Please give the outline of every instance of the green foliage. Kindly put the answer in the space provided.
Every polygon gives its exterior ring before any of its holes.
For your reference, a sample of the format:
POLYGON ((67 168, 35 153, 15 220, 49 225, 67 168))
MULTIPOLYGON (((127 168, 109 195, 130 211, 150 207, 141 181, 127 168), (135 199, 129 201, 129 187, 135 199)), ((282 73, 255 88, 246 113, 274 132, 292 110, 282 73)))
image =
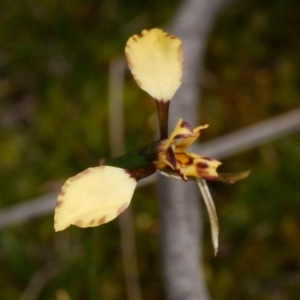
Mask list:
MULTIPOLYGON (((173 1, 104 1, 2 0, 0 4, 0 202, 1 209, 56 189, 68 177, 98 162, 99 158, 109 156, 107 124, 107 104, 108 64, 111 59, 122 54, 127 37, 143 29, 168 23, 176 7, 173 1)), ((299 286, 300 211, 299 194, 300 136, 295 134, 226 160, 222 167, 224 171, 252 169, 252 173, 247 180, 230 186, 213 182, 214 198, 220 221, 221 237, 218 258, 213 258, 207 217, 204 211, 205 229, 204 260, 208 286, 213 299, 300 299, 299 286)), ((299 27, 298 4, 296 0, 255 0, 234 3, 222 13, 210 37, 202 83, 203 91, 200 112, 202 122, 211 124, 202 137, 209 139, 282 113, 299 106, 299 27)), ((70 228, 66 232, 55 234, 53 230, 53 217, 49 216, 0 231, 1 299, 17 299, 31 283, 37 292, 37 299, 125 299, 123 267, 120 252, 119 230, 117 221, 89 230, 70 228)), ((154 187, 148 187, 136 191, 132 202, 137 241, 137 247, 142 289, 144 299, 163 299, 159 245, 159 222, 154 187)), ((125 88, 126 148, 130 150, 151 142, 153 134, 152 119, 156 105, 129 78, 125 88)))

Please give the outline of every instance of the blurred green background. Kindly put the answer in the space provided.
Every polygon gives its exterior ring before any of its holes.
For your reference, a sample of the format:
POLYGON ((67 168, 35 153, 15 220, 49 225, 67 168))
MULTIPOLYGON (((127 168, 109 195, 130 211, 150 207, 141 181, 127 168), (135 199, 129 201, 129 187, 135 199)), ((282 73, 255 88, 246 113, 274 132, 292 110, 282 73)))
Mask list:
MULTIPOLYGON (((125 44, 129 36, 145 28, 165 26, 171 21, 180 1, 88 0, 57 1, 53 0, 0 0, 0 210, 57 189, 67 178, 88 167, 97 165, 99 158, 109 156, 107 101, 109 62, 122 54, 125 44)), ((204 211, 204 270, 211 299, 273 299, 300 299, 300 175, 300 143, 299 132, 223 161, 221 170, 232 171, 253 169, 249 179, 231 186, 215 182, 211 186, 221 225, 220 248, 217 259, 213 256, 208 218, 204 211)), ((203 142, 299 107, 300 91, 300 3, 296 0, 246 0, 230 4, 220 15, 209 38, 203 78, 198 79, 203 88, 199 115, 202 123, 209 123, 211 127, 202 135, 203 142)), ((72 299, 126 299, 118 222, 114 221, 102 226, 85 230, 73 227, 64 232, 54 234, 52 215, 0 230, 0 299, 18 299, 25 289, 33 287, 39 299, 63 300, 72 299)), ((153 185, 136 190, 132 203, 141 285, 144 299, 164 299, 160 257, 158 209, 153 185)), ((130 150, 152 141, 154 133, 152 123, 156 113, 155 105, 144 92, 140 90, 127 71, 125 91, 126 149, 130 150)))

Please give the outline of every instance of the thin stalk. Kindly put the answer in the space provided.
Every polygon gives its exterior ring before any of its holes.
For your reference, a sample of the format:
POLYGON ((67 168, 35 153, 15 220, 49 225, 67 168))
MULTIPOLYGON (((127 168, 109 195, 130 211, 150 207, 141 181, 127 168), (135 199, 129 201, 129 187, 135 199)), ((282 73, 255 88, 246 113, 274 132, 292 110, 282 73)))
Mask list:
POLYGON ((202 195, 205 204, 207 209, 210 221, 211 229, 212 242, 213 244, 215 257, 217 255, 218 247, 218 243, 219 227, 217 215, 213 200, 212 198, 206 182, 205 180, 201 178, 197 178, 197 183, 202 195))
POLYGON ((169 109, 170 101, 165 102, 163 101, 156 100, 157 107, 158 111, 159 127, 160 133, 160 140, 169 138, 168 137, 168 123, 169 109))

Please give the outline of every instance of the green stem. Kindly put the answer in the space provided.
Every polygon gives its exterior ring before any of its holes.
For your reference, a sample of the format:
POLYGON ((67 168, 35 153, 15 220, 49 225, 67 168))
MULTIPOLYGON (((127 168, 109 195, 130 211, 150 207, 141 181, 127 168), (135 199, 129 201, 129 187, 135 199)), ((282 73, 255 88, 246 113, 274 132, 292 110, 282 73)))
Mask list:
POLYGON ((138 170, 146 167, 153 163, 157 159, 157 155, 159 148, 159 141, 157 142, 158 141, 150 143, 146 146, 129 152, 121 156, 114 158, 109 159, 105 161, 105 165, 119 167, 124 169, 133 170, 138 170))

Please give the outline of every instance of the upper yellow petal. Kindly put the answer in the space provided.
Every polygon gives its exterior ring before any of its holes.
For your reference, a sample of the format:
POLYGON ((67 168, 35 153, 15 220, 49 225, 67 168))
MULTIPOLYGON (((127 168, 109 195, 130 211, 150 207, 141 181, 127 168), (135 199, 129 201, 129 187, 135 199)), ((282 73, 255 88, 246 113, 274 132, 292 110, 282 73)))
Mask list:
POLYGON ((201 132, 201 130, 205 129, 210 125, 206 124, 204 125, 202 125, 195 128, 193 130, 194 135, 189 137, 187 137, 177 142, 176 145, 175 152, 181 152, 188 148, 191 144, 193 144, 196 139, 200 136, 201 132))
POLYGON ((160 29, 154 28, 156 29, 143 30, 141 34, 132 36, 127 42, 125 49, 125 52, 129 67, 138 85, 155 99, 157 100, 170 101, 181 84, 182 78, 183 61, 182 46, 180 39, 163 31, 160 29))
POLYGON ((195 135, 191 126, 189 123, 180 118, 177 123, 169 138, 170 142, 177 139, 185 139, 189 137, 193 137, 195 135))
POLYGON ((71 225, 75 225, 81 227, 93 227, 108 222, 113 219, 126 209, 130 202, 137 183, 136 179, 132 178, 124 169, 107 166, 101 166, 99 167, 89 168, 73 177, 69 178, 61 189, 61 193, 59 194, 55 211, 54 223, 55 231, 63 230, 71 225))

